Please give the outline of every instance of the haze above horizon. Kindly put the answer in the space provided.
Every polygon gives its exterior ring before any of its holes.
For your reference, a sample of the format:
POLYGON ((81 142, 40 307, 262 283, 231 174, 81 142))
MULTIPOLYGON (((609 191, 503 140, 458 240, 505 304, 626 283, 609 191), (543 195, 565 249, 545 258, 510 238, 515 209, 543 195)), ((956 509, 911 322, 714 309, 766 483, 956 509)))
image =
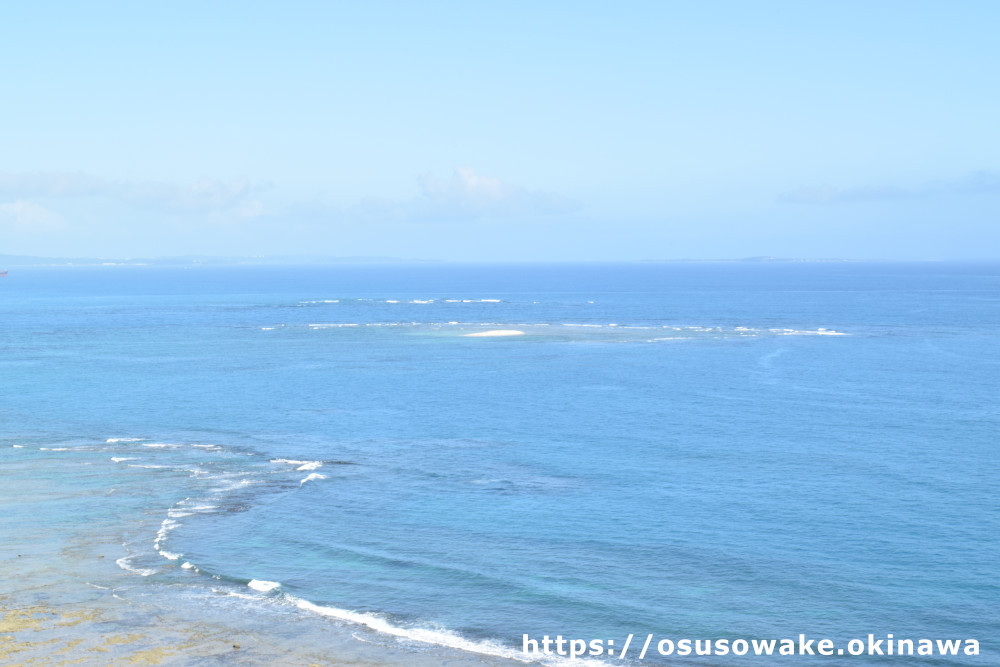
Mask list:
POLYGON ((0 8, 0 55, 7 64, 0 139, 0 254, 75 257, 310 255, 429 258, 457 261, 626 261, 663 258, 780 257, 912 260, 993 259, 1000 255, 1000 91, 995 84, 1000 54, 995 34, 1000 6, 989 2, 940 4, 889 1, 794 3, 546 3, 372 2, 361 6, 315 2, 267 3, 71 4, 43 2, 0 8))

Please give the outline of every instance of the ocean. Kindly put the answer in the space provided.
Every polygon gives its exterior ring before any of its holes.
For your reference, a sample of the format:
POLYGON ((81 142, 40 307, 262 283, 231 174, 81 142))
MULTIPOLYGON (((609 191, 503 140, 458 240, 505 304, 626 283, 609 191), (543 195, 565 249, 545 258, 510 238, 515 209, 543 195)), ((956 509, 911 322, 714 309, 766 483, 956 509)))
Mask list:
MULTIPOLYGON (((506 664, 523 658, 524 635, 602 640, 605 654, 587 659, 614 664, 773 664, 747 656, 660 655, 654 648, 664 638, 830 638, 844 647, 851 638, 978 639, 982 655, 924 658, 927 664, 997 664, 1000 613, 1000 483, 997 476, 1000 384, 1000 265, 993 263, 736 263, 700 263, 177 267, 14 267, 0 282, 0 548, 6 606, 72 603, 105 619, 103 628, 141 627, 149 647, 170 658, 171 627, 137 621, 172 614, 270 639, 271 655, 302 665, 309 652, 372 664, 506 664), (637 650, 650 634, 652 647, 640 662, 637 650), (631 655, 617 655, 631 633, 631 655)), ((786 657, 790 664, 881 664, 890 657, 786 657)), ((100 627, 89 621, 59 631, 85 640, 100 627)))

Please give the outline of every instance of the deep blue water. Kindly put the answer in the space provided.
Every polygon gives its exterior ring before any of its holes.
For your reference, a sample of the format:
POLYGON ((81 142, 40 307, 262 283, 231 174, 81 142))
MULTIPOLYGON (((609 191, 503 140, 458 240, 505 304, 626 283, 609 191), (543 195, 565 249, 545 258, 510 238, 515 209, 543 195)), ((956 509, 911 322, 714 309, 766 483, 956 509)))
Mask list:
POLYGON ((178 504, 154 508, 170 520, 128 545, 134 557, 123 565, 196 586, 281 582, 268 596, 376 615, 401 628, 432 628, 517 649, 522 633, 622 640, 628 633, 664 637, 859 637, 892 633, 899 637, 978 638, 990 663, 1000 625, 1000 484, 997 480, 1000 371, 1000 264, 638 264, 634 265, 409 266, 18 269, 0 281, 2 445, 21 444, 17 456, 71 446, 107 463, 107 477, 141 474, 178 504), (524 331, 517 337, 466 337, 495 328, 524 331))

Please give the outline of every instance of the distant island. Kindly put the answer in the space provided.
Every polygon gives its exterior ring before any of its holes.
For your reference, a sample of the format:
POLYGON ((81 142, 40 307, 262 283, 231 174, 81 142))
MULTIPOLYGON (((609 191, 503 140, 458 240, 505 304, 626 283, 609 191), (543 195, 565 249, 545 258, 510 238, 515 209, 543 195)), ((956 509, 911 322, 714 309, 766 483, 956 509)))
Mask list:
POLYGON ((75 267, 116 266, 135 267, 254 266, 318 266, 392 264, 453 264, 476 263, 501 264, 537 264, 541 263, 564 264, 602 263, 607 264, 699 264, 722 263, 762 264, 769 263, 843 263, 884 262, 895 263, 908 261, 921 262, 936 262, 942 260, 906 260, 827 258, 786 258, 767 256, 736 258, 701 259, 691 258, 622 260, 582 260, 458 262, 438 259, 405 258, 378 256, 355 256, 341 257, 322 255, 306 255, 246 256, 224 257, 195 255, 159 257, 48 257, 0 254, 0 268, 36 266, 34 267, 75 267))
POLYGON ((840 263, 870 261, 891 261, 889 260, 863 260, 836 258, 783 258, 767 256, 730 259, 654 259, 639 260, 644 263, 840 263))
POLYGON ((337 257, 317 255, 271 256, 224 257, 202 256, 183 256, 136 258, 46 257, 15 255, 0 255, 0 266, 5 267, 28 266, 134 266, 230 266, 253 265, 329 265, 352 264, 393 264, 436 263, 441 260, 411 259, 375 256, 337 257))

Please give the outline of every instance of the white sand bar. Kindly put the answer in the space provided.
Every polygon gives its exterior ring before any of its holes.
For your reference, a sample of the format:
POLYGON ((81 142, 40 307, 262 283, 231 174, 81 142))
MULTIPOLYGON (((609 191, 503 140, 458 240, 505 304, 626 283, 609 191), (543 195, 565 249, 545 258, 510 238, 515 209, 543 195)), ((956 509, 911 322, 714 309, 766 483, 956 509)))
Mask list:
POLYGON ((492 337, 515 336, 524 335, 525 332, 520 330, 508 330, 504 329, 502 330, 491 330, 480 332, 464 334, 465 337, 492 337))

